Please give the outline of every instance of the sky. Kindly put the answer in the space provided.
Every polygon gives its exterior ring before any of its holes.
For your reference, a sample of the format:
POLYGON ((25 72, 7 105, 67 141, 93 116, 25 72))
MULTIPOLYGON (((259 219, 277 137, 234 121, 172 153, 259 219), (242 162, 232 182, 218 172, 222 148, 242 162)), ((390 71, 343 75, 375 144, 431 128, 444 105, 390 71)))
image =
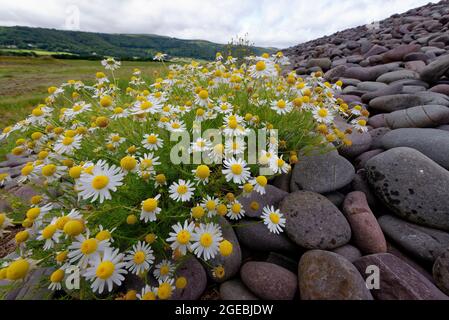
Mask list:
POLYGON ((201 39, 221 43, 227 43, 233 38, 247 34, 247 38, 256 45, 284 48, 352 27, 368 24, 428 3, 439 1, 419 0, 125 0, 38 0, 0 0, 0 26, 25 26, 110 33, 126 33, 155 34, 187 39, 201 39))

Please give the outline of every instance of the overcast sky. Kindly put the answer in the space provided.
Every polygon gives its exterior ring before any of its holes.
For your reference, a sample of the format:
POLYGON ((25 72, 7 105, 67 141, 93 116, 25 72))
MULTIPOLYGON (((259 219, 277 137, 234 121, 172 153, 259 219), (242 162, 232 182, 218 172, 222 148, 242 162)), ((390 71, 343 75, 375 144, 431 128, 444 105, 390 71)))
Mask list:
POLYGON ((226 44, 233 36, 247 34, 249 39, 257 45, 283 48, 351 27, 370 23, 386 18, 395 13, 400 13, 425 4, 430 0, 129 0, 125 1, 115 0, 81 0, 77 1, 57 0, 0 0, 0 25, 7 26, 18 25, 110 33, 146 33, 164 35, 187 39, 203 39, 226 44))

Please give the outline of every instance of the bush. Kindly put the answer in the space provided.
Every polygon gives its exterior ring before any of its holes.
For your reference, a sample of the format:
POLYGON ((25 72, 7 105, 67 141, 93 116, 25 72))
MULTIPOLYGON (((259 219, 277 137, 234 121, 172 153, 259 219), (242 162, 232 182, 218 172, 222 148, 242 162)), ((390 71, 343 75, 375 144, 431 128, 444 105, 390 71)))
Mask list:
MULTIPOLYGON (((190 284, 189 279, 177 278, 176 270, 188 256, 195 255, 219 278, 225 271, 218 257, 232 254, 232 244, 223 238, 219 217, 224 216, 236 224, 246 213, 237 196, 246 196, 252 192, 265 193, 267 178, 287 172, 300 157, 313 150, 325 150, 331 142, 337 145, 350 143, 345 134, 334 126, 334 118, 350 120, 358 130, 365 130, 367 112, 358 106, 351 108, 335 96, 341 84, 328 84, 318 72, 304 80, 292 73, 282 78, 279 67, 289 61, 279 53, 273 56, 249 57, 239 66, 234 57, 217 55, 217 61, 203 65, 196 63, 169 65, 165 79, 158 79, 150 85, 142 81, 140 70, 135 70, 127 87, 120 87, 113 71, 121 65, 113 59, 101 61, 107 72, 97 72, 95 85, 88 86, 76 80, 48 89, 49 95, 43 104, 38 105, 27 119, 3 130, 0 139, 16 140, 13 155, 34 154, 38 159, 25 165, 16 181, 34 186, 41 193, 24 206, 18 206, 14 213, 2 214, 0 222, 0 232, 13 224, 21 224, 26 229, 15 236, 22 259, 7 261, 0 273, 1 279, 22 280, 35 264, 54 266, 59 268, 47 281, 51 289, 61 289, 68 266, 77 266, 81 269, 83 297, 88 298, 97 293, 108 292, 122 283, 126 273, 134 273, 145 279, 152 276, 159 280, 158 288, 146 286, 138 297, 166 299, 176 290, 190 284), (255 152, 252 132, 267 134, 255 152), (220 134, 227 138, 221 141, 220 134)), ((286 222, 280 211, 267 206, 260 221, 273 233, 282 232, 286 222)), ((2 175, 1 184, 11 178, 2 175)))

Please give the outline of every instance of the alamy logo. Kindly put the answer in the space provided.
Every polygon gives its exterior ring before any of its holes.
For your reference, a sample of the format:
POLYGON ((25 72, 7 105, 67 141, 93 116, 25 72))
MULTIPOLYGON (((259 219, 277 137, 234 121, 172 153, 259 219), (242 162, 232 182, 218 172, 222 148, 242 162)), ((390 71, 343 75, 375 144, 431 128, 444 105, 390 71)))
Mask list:
POLYGON ((65 272, 67 276, 65 281, 65 285, 68 290, 79 290, 80 288, 80 271, 78 267, 76 266, 69 266, 65 271, 65 272))
POLYGON ((366 286, 369 290, 373 290, 374 289, 379 290, 380 288, 380 271, 378 266, 374 265, 368 265, 365 271, 365 274, 368 275, 365 281, 366 285, 366 286))
POLYGON ((80 30, 80 11, 77 5, 71 5, 66 8, 65 12, 66 16, 65 23, 65 29, 70 30, 80 30))

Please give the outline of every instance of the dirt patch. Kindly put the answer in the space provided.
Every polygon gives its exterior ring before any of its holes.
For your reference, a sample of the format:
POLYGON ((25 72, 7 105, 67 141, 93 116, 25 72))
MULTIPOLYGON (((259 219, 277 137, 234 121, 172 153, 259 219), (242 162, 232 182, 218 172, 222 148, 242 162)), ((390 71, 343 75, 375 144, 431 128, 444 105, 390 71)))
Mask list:
POLYGON ((14 238, 17 233, 23 230, 23 228, 19 227, 21 228, 14 228, 8 229, 9 232, 0 237, 0 258, 2 258, 11 253, 15 251, 16 247, 16 244, 14 238))

